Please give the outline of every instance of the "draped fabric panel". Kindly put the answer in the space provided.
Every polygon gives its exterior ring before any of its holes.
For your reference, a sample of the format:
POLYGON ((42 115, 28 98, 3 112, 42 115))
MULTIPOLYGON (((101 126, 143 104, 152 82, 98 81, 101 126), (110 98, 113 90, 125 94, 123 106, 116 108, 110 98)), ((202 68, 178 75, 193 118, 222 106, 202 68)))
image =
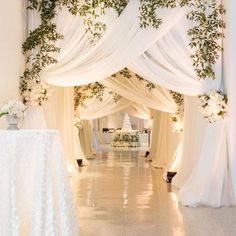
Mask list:
POLYGON ((43 107, 44 112, 47 123, 49 129, 58 129, 61 135, 64 153, 68 163, 70 163, 69 167, 72 172, 77 165, 75 159, 84 159, 84 162, 86 162, 83 152, 80 151, 73 145, 80 146, 80 143, 74 143, 78 141, 75 131, 74 120, 74 95, 73 88, 69 88, 53 87, 54 92, 47 103, 43 107))
POLYGON ((219 139, 212 139, 211 148, 209 147, 209 143, 203 142, 203 146, 197 162, 189 177, 182 187, 179 192, 179 201, 185 203, 183 204, 192 206, 205 205, 213 207, 229 206, 236 203, 234 199, 228 168, 228 161, 225 155, 227 145, 226 144, 226 128, 225 121, 220 121, 211 125, 211 129, 208 129, 203 138, 204 142, 206 139, 210 139, 216 135, 219 139), (212 171, 209 170, 209 166, 212 166, 212 171), (206 159, 205 153, 209 156, 206 159), (223 128, 219 128, 220 125, 223 128))
POLYGON ((131 106, 132 102, 124 98, 119 99, 119 101, 115 103, 113 96, 109 92, 106 88, 103 95, 102 101, 101 101, 95 97, 94 97, 90 99, 86 100, 84 106, 80 107, 78 107, 76 111, 76 115, 80 117, 80 119, 85 119, 90 120, 98 118, 105 116, 107 116, 125 109, 126 108, 130 106, 131 106))
POLYGON ((226 121, 219 121, 213 124, 209 124, 206 120, 203 119, 198 109, 196 98, 186 96, 185 99, 184 135, 183 137, 182 158, 177 175, 173 179, 172 184, 180 188, 179 195, 179 201, 185 205, 192 206, 206 205, 207 206, 216 207, 234 205, 235 203, 231 181, 228 169, 227 147, 226 138, 226 121))
POLYGON ((190 56, 192 52, 189 48, 189 39, 186 33, 188 28, 188 21, 187 23, 185 15, 182 19, 161 38, 143 54, 129 65, 129 69, 142 76, 146 79, 160 85, 165 88, 181 93, 192 96, 202 94, 210 90, 219 88, 221 75, 221 59, 215 67, 216 75, 217 79, 215 80, 207 79, 209 80, 198 80, 194 70, 190 56))
POLYGON ((92 121, 90 120, 81 120, 81 129, 79 131, 79 135, 82 151, 83 149, 83 152, 88 159, 93 157, 94 152, 93 147, 93 138, 92 121))
POLYGON ((141 119, 151 119, 152 114, 151 109, 150 109, 147 107, 141 104, 133 103, 131 103, 133 104, 129 107, 125 109, 124 108, 124 112, 126 112, 131 116, 137 117, 141 119))
MULTIPOLYGON (((203 145, 203 138, 205 134, 205 130, 207 129, 208 123, 202 116, 203 115, 199 112, 197 99, 196 97, 184 96, 184 108, 185 112, 184 117, 184 124, 183 145, 181 158, 181 162, 179 171, 172 181, 172 184, 179 188, 181 188, 185 182, 189 177, 195 167, 203 145)), ((206 156, 208 155, 206 152, 206 156)))
POLYGON ((154 167, 160 168, 164 168, 169 164, 173 157, 175 153, 180 140, 180 136, 178 133, 174 133, 172 130, 172 124, 170 118, 170 114, 168 113, 157 111, 153 111, 153 120, 152 139, 149 158, 153 160, 152 161, 151 165, 154 167))
POLYGON ((171 96, 168 90, 162 88, 158 86, 157 86, 151 90, 150 90, 146 86, 146 82, 144 81, 139 81, 134 75, 131 79, 130 77, 129 79, 117 76, 116 78, 112 78, 112 77, 106 79, 100 82, 103 84, 103 85, 122 96, 132 101, 146 106, 154 109, 173 113, 177 110, 176 105, 171 96), (139 95, 142 94, 142 96, 139 95))
MULTIPOLYGON (((186 9, 182 8, 168 9, 161 9, 157 12, 163 21, 158 32, 155 28, 140 29, 138 15, 139 1, 131 0, 121 16, 117 18, 112 18, 112 23, 108 28, 100 42, 93 47, 90 47, 81 19, 78 17, 73 17, 64 11, 61 12, 56 19, 60 32, 65 35, 66 40, 58 42, 58 46, 62 48, 61 54, 57 55, 58 63, 49 67, 40 76, 45 79, 51 84, 63 86, 72 86, 84 84, 104 79, 114 73, 127 66, 133 71, 138 73, 145 78, 165 88, 180 92, 192 96, 204 93, 212 89, 220 89, 221 80, 221 58, 215 68, 216 74, 216 79, 203 81, 197 80, 189 58, 191 52, 188 48, 189 40, 186 33, 189 24, 186 20, 186 9)), ((221 136, 210 137, 208 134, 223 134, 225 129, 225 125, 217 125, 217 127, 210 125, 200 119, 200 113, 196 111, 197 104, 193 103, 194 107, 190 107, 186 110, 184 136, 183 141, 182 160, 180 165, 179 172, 174 179, 175 184, 183 189, 181 196, 181 202, 184 204, 189 204, 189 195, 187 195, 188 190, 192 191, 190 187, 191 183, 197 187, 200 171, 193 171, 198 165, 202 165, 201 157, 205 155, 207 167, 209 171, 208 176, 213 176, 214 169, 210 162, 213 158, 215 163, 219 163, 220 160, 226 164, 227 158, 226 142, 220 142, 221 136), (210 147, 212 143, 220 145, 218 150, 221 155, 210 153, 206 146, 210 147)), ((223 194, 228 181, 227 172, 213 179, 211 183, 214 187, 217 185, 217 195, 223 194), (220 183, 224 183, 223 187, 220 183)), ((202 188, 197 194, 198 201, 193 199, 192 204, 198 204, 211 205, 210 198, 200 197, 205 195, 206 189, 202 188)), ((34 28, 38 23, 38 17, 33 15, 30 18, 30 29, 34 28)), ((216 201, 218 205, 225 205, 227 197, 216 201)), ((62 117, 68 116, 68 123, 70 112, 65 111, 62 117)), ((188 98, 187 106, 191 104, 191 98, 188 98)), ((65 127, 61 129, 64 135, 66 131, 65 127)), ((223 168, 224 173, 229 170, 223 168)), ((71 128, 69 132, 74 133, 71 128)), ((231 179, 235 185, 235 180, 231 179)), ((72 136, 69 140, 73 140, 72 136)))
POLYGON ((145 29, 141 29, 139 23, 139 1, 131 0, 120 16, 104 34, 102 38, 94 47, 90 48, 88 46, 87 38, 83 29, 82 31, 82 23, 78 16, 73 20, 64 11, 56 19, 60 32, 64 35, 67 40, 58 42, 58 46, 63 49, 56 65, 52 65, 45 70, 40 76, 46 80, 51 84, 62 86, 72 86, 86 84, 101 80, 122 69, 141 55, 172 28, 181 17, 185 16, 185 8, 164 9, 160 9, 158 13, 163 20, 157 34, 157 30, 151 27, 145 29))

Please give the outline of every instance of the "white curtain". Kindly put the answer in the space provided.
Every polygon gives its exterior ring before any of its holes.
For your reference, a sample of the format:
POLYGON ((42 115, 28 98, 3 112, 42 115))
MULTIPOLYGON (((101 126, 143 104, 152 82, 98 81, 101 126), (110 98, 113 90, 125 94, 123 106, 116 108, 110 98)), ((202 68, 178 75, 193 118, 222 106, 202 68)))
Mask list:
POLYGON ((225 156, 227 146, 226 141, 226 130, 225 121, 221 121, 211 124, 211 129, 207 129, 207 131, 202 138, 203 140, 203 144, 200 155, 198 156, 198 160, 196 164, 192 170, 189 177, 182 187, 179 192, 179 201, 187 205, 191 206, 206 205, 213 207, 228 206, 235 204, 228 167, 228 162, 226 154, 225 156), (206 140, 210 140, 209 139, 213 141, 209 144, 206 140), (219 138, 217 139, 211 139, 216 136, 219 138), (210 165, 211 169, 208 169, 210 165), (206 157, 206 152, 208 156, 206 157))
POLYGON ((112 94, 110 94, 108 89, 105 89, 104 92, 103 96, 102 101, 94 97, 86 100, 83 106, 79 106, 76 110, 76 115, 80 117, 80 119, 85 119, 90 120, 98 118, 105 116, 107 116, 125 109, 126 108, 130 106, 131 106, 132 102, 124 98, 119 99, 119 101, 115 102, 113 97, 112 94))
MULTIPOLYGON (((179 188, 181 188, 185 182, 189 177, 197 162, 203 145, 203 138, 208 125, 208 121, 204 119, 199 111, 198 105, 198 101, 196 97, 184 96, 184 108, 185 112, 184 117, 184 124, 183 145, 181 159, 181 163, 180 168, 177 175, 173 178, 172 184, 179 188)), ((215 137, 210 138, 213 140, 215 137)), ((208 145, 211 147, 211 144, 208 145)), ((206 152, 206 156, 208 155, 206 152)))
POLYGON ((131 103, 133 104, 129 107, 125 109, 124 108, 124 112, 127 112, 129 115, 140 118, 141 119, 151 119, 152 113, 150 109, 150 108, 147 107, 141 104, 133 103, 131 103))
POLYGON ((134 102, 147 106, 147 107, 163 111, 174 113, 177 110, 176 105, 171 96, 168 90, 162 88, 157 85, 156 86, 156 87, 151 90, 150 90, 146 86, 146 82, 144 81, 139 81, 133 74, 132 78, 129 78, 129 79, 118 76, 115 78, 108 78, 100 82, 103 84, 103 85, 122 96, 134 102), (139 95, 142 94, 142 96, 139 95))
POLYGON ((93 138, 92 121, 90 120, 81 120, 81 127, 79 131, 79 135, 82 151, 83 149, 83 152, 88 159, 92 158, 95 151, 93 149, 93 138))
POLYGON ((46 129, 48 128, 47 124, 42 107, 40 106, 28 106, 27 109, 25 116, 23 117, 22 126, 23 129, 46 129))
POLYGON ((188 22, 186 22, 186 15, 180 20, 174 26, 143 54, 128 66, 134 72, 142 76, 146 79, 163 87, 172 90, 191 96, 202 94, 210 90, 219 88, 221 75, 221 59, 215 67, 217 79, 215 80, 207 79, 209 80, 198 80, 193 68, 190 56, 192 52, 189 48, 189 39, 186 33, 189 26, 188 22))
POLYGON ((165 168, 172 161, 172 162, 175 160, 172 160, 180 140, 180 136, 178 133, 174 133, 172 130, 172 123, 170 119, 170 115, 169 113, 157 111, 153 110, 153 120, 152 139, 149 157, 152 161, 151 165, 154 167, 161 168, 165 168))
POLYGON ((54 92, 47 103, 43 107, 44 112, 47 124, 49 129, 59 129, 62 140, 63 148, 66 159, 69 164, 69 170, 73 172, 77 165, 76 163, 76 159, 83 159, 86 164, 86 159, 83 153, 76 146, 80 147, 80 143, 76 143, 79 141, 76 136, 75 128, 74 123, 74 95, 73 88, 69 88, 53 87, 54 92))
MULTIPOLYGON (((216 79, 203 81, 197 79, 193 69, 192 64, 189 58, 191 52, 188 48, 189 40, 186 33, 186 29, 189 25, 186 19, 186 13, 184 8, 166 9, 159 10, 158 13, 163 20, 163 23, 158 31, 152 28, 140 29, 138 15, 139 1, 131 0, 126 8, 118 19, 112 19, 112 23, 98 44, 91 48, 90 47, 81 21, 78 16, 74 18, 64 11, 59 14, 56 21, 59 27, 60 32, 65 35, 66 40, 58 42, 58 46, 62 48, 62 52, 57 58, 59 62, 49 67, 40 75, 50 83, 62 86, 71 86, 85 84, 103 79, 120 70, 127 66, 133 71, 138 73, 145 78, 168 89, 171 89, 191 96, 201 94, 212 89, 219 89, 221 76, 221 59, 215 68, 216 74, 216 79)), ((189 196, 185 194, 189 188, 190 183, 184 187, 190 175, 182 172, 186 169, 188 173, 201 163, 201 155, 205 156, 209 172, 209 176, 214 173, 213 165, 209 165, 212 155, 205 147, 216 143, 220 145, 219 150, 221 154, 222 158, 218 155, 214 155, 214 160, 216 164, 219 159, 226 162, 227 158, 226 142, 219 142, 220 137, 216 136, 210 138, 207 134, 214 133, 218 133, 222 134, 225 129, 225 123, 216 127, 210 125, 204 126, 198 118, 196 123, 189 123, 191 118, 196 112, 196 103, 194 108, 188 110, 185 119, 185 125, 183 141, 183 151, 182 162, 179 172, 176 177, 181 176, 181 181, 176 181, 177 185, 186 190, 181 193, 181 202, 184 204, 189 204, 189 196), (188 155, 190 166, 184 168, 186 158, 185 153, 190 154, 188 155), (203 139, 197 137, 201 132, 203 139), (199 141, 195 142, 195 136, 199 141), (202 142, 205 145, 198 145, 202 142)), ((212 185, 219 184, 217 190, 219 195, 226 190, 220 183, 227 181, 227 178, 222 180, 222 176, 227 176, 227 172, 225 175, 220 175, 212 180, 212 185)), ((196 180, 201 173, 196 171, 191 171, 195 176, 191 177, 192 183, 197 189, 196 180)), ((192 205, 199 204, 211 205, 210 199, 205 198, 204 202, 193 200, 192 205)), ((37 17, 30 17, 30 24, 33 28, 38 23, 37 17)), ((198 197, 205 196, 205 188, 198 192, 198 197)), ((218 205, 226 204, 226 201, 218 201, 218 205)), ((229 202, 227 204, 234 203, 228 198, 229 202)), ((229 169, 223 169, 225 173, 229 169)))
MULTIPOLYGON (((109 27, 100 41, 94 47, 90 48, 85 32, 82 21, 78 16, 73 18, 67 12, 63 11, 58 15, 56 22, 61 33, 65 36, 65 40, 58 42, 58 45, 62 50, 58 59, 58 63, 47 68, 40 76, 46 80, 51 84, 62 86, 72 86, 91 83, 96 81, 101 80, 122 69, 141 55, 172 28, 184 15, 185 18, 185 8, 165 9, 160 9, 158 13, 163 20, 157 34, 157 30, 151 27, 142 30, 139 25, 139 1, 131 0, 119 18, 115 20, 111 27, 109 27)), ((34 18, 31 22, 35 22, 34 18)))

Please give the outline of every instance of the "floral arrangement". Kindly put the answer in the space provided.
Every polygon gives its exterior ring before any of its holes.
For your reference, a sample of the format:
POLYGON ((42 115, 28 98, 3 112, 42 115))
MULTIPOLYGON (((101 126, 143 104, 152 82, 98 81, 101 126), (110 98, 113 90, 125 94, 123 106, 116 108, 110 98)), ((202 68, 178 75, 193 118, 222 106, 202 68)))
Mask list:
POLYGON ((25 112, 26 108, 26 106, 20 101, 14 100, 10 100, 5 104, 4 104, 0 111, 0 117, 4 115, 16 115, 18 117, 22 117, 24 112, 25 112))
POLYGON ((32 80, 25 83, 26 84, 21 83, 21 93, 23 97, 23 102, 26 104, 33 106, 41 105, 48 100, 48 99, 51 95, 52 91, 52 89, 47 83, 43 81, 32 80))
POLYGON ((139 146, 139 135, 137 131, 127 131, 117 130, 119 131, 115 131, 113 135, 113 140, 111 144, 112 147, 135 147, 139 146))
POLYGON ((208 119, 209 122, 212 123, 222 119, 226 116, 227 110, 227 100, 228 100, 226 95, 222 94, 222 92, 218 91, 211 91, 210 93, 199 96, 199 97, 201 104, 200 109, 201 107, 201 111, 204 116, 204 118, 208 119))
POLYGON ((183 116, 179 114, 175 113, 177 114, 173 114, 171 117, 172 123, 172 131, 175 132, 179 133, 183 132, 183 116))

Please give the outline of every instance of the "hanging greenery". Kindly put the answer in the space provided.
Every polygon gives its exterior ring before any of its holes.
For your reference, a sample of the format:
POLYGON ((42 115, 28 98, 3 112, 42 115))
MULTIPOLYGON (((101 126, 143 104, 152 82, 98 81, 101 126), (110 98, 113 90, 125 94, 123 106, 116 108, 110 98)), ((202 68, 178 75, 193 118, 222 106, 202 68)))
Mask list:
POLYGON ((120 0, 85 0, 84 4, 79 8, 79 13, 83 20, 85 29, 88 35, 91 46, 92 45, 96 44, 102 37, 107 28, 107 25, 101 20, 101 16, 105 15, 108 9, 114 9, 118 16, 120 15, 128 3, 128 0, 118 1, 120 0))
POLYGON ((141 28, 145 28, 149 26, 153 27, 157 29, 158 29, 161 23, 162 23, 162 19, 158 17, 158 9, 163 8, 174 8, 178 5, 176 5, 176 0, 153 0, 155 1, 149 0, 140 0, 141 4, 139 9, 140 13, 139 17, 140 21, 140 26, 141 28))
POLYGON ((184 98, 183 94, 176 92, 170 90, 170 93, 177 106, 177 111, 173 114, 171 116, 172 126, 173 132, 175 132, 179 133, 183 132, 183 124, 184 106, 184 98))
POLYGON ((112 75, 111 76, 111 77, 116 78, 120 77, 123 78, 129 79, 133 77, 134 74, 135 78, 139 80, 139 81, 143 81, 146 82, 146 86, 150 91, 155 88, 155 84, 153 84, 153 83, 149 81, 144 79, 144 78, 139 75, 135 73, 132 73, 129 69, 125 67, 124 69, 112 75))
MULTIPOLYGON (((54 19, 58 12, 64 7, 68 9, 70 13, 74 15, 79 14, 82 18, 84 22, 84 26, 89 38, 91 44, 96 44, 101 38, 106 29, 106 24, 99 18, 106 13, 108 9, 113 9, 119 17, 129 1, 127 0, 122 1, 114 0, 86 0, 82 1, 76 0, 28 0, 28 10, 38 11, 41 21, 39 26, 31 32, 22 46, 22 50, 26 58, 26 68, 21 78, 20 86, 21 94, 25 103, 32 104, 41 104, 49 98, 50 90, 46 84, 40 78, 40 72, 46 67, 58 61, 54 58, 55 54, 60 52, 60 48, 55 46, 56 41, 64 39, 62 35, 58 32, 54 19)), ((215 78, 214 72, 213 68, 219 58, 222 48, 220 40, 223 36, 222 30, 225 26, 221 16, 226 12, 222 5, 215 0, 140 0, 139 16, 141 28, 153 27, 158 29, 163 20, 158 15, 158 9, 168 8, 169 9, 177 7, 188 7, 189 11, 187 15, 187 19, 192 22, 193 26, 187 32, 190 37, 190 42, 189 46, 193 49, 192 60, 198 79, 215 78)), ((129 78, 126 68, 122 71, 118 73, 123 76, 129 78)), ((153 84, 147 81, 147 86, 150 90, 155 87, 153 84)), ((137 75, 138 80, 144 80, 137 75)))
POLYGON ((141 0, 140 13, 140 26, 143 28, 150 26, 158 29, 161 23, 162 23, 162 19, 158 18, 158 9, 163 8, 187 7, 189 8, 189 12, 187 15, 187 19, 192 22, 193 22, 194 26, 188 30, 188 34, 190 37, 190 42, 189 46, 193 49, 194 52, 191 56, 193 63, 198 79, 215 78, 214 70, 214 66, 219 58, 220 54, 222 50, 222 46, 219 41, 224 35, 222 30, 226 27, 222 17, 225 13, 225 10, 222 4, 218 4, 216 0, 181 0, 179 4, 176 3, 179 1, 173 0, 157 0, 153 1, 149 0, 141 0))
POLYGON ((104 100, 103 99, 104 92, 105 86, 98 82, 94 82, 96 83, 91 83, 87 85, 80 86, 76 86, 74 89, 74 95, 75 93, 74 99, 74 103, 75 109, 79 106, 84 106, 85 101, 94 97, 100 101, 104 100))
POLYGON ((58 8, 66 6, 72 14, 76 14, 78 10, 78 1, 74 0, 28 0, 28 5, 27 10, 33 10, 39 12, 41 22, 37 28, 30 32, 26 40, 22 46, 22 51, 26 58, 26 68, 21 76, 20 87, 21 94, 23 98, 23 102, 32 105, 40 105, 47 100, 50 95, 51 91, 49 88, 49 86, 42 81, 40 77, 40 72, 48 65, 57 63, 57 61, 52 55, 60 52, 60 48, 55 46, 55 41, 63 39, 63 35, 62 35, 57 31, 57 27, 53 20, 57 14, 58 8))
POLYGON ((181 6, 188 6, 191 11, 187 14, 187 18, 195 25, 187 31, 188 35, 190 36, 190 42, 189 46, 195 51, 191 56, 196 73, 199 79, 215 78, 214 66, 219 58, 222 50, 222 46, 219 40, 224 37, 223 30, 225 28, 225 24, 223 20, 223 15, 225 14, 225 10, 222 4, 218 4, 216 0, 181 0, 181 6))
MULTIPOLYGON (((78 106, 84 106, 86 101, 86 100, 90 99, 94 97, 100 101, 103 101, 104 92, 105 90, 105 86, 98 82, 97 82, 86 85, 80 86, 75 87, 75 100, 74 102, 76 110, 78 106)), ((133 77, 134 76, 137 80, 146 82, 146 86, 150 91, 156 87, 153 83, 144 79, 140 76, 137 74, 131 72, 128 68, 124 68, 124 69, 110 76, 117 79, 122 78, 129 79, 133 77)), ((114 102, 118 102, 121 97, 121 96, 116 93, 113 91, 109 91, 109 92, 113 97, 114 102)))

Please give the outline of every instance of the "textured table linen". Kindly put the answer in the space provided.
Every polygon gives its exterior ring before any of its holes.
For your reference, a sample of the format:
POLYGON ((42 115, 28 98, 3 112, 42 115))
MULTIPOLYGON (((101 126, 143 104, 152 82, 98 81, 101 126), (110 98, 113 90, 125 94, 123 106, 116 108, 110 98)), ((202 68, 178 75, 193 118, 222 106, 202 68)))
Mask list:
POLYGON ((62 154, 61 145, 58 132, 53 130, 23 130, 19 131, 0 131, 0 236, 44 236, 48 235, 53 236, 78 236, 78 224, 74 206, 72 199, 69 181, 62 154))

